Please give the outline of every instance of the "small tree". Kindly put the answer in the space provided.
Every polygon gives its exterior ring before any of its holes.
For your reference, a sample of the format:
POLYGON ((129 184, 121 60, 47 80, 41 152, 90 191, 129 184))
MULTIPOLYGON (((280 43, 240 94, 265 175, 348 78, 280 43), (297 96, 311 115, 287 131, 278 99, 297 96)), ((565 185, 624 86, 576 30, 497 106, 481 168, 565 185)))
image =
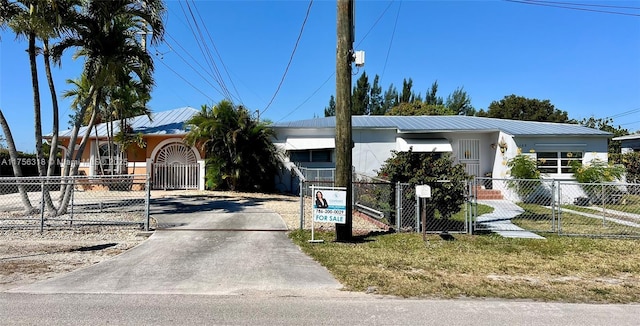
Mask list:
MULTIPOLYGON (((410 151, 407 152, 393 152, 392 157, 387 160, 379 172, 379 176, 388 180, 394 183, 399 182, 404 182, 409 183, 413 186, 423 184, 430 185, 432 189, 432 201, 437 210, 443 218, 447 219, 462 209, 462 205, 465 201, 464 194, 466 187, 466 182, 469 177, 461 164, 455 165, 449 153, 439 156, 432 153, 414 153, 410 151), (446 180, 449 182, 437 182, 440 180, 446 180)), ((413 198, 414 194, 408 194, 413 198)))

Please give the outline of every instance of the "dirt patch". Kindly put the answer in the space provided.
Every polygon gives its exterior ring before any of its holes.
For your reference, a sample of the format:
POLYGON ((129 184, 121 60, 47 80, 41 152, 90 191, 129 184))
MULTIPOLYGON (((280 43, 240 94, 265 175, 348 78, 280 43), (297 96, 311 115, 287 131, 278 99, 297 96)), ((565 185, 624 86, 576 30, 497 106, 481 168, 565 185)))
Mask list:
POLYGON ((96 227, 98 226, 67 230, 48 230, 43 233, 33 230, 0 230, 0 291, 6 290, 57 276, 71 271, 101 262, 134 247, 146 239, 137 228, 96 227))

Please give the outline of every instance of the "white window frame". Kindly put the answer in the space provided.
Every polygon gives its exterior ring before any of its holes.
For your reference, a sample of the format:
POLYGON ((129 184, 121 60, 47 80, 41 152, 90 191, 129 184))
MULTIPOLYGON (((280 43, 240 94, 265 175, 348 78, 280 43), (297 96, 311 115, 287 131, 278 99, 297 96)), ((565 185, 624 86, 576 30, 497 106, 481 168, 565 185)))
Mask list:
POLYGON ((536 153, 536 157, 537 167, 541 174, 569 176, 573 176, 573 173, 571 171, 571 161, 577 161, 582 162, 584 156, 584 152, 580 150, 566 151, 567 150, 551 151, 540 151, 536 153), (556 160, 555 168, 552 166, 545 166, 541 165, 542 161, 546 162, 546 160, 556 160), (543 153, 548 154, 555 153, 555 157, 539 157, 543 153), (547 171, 550 169, 554 169, 556 171, 547 171), (563 172, 563 169, 567 169, 567 172, 563 172))

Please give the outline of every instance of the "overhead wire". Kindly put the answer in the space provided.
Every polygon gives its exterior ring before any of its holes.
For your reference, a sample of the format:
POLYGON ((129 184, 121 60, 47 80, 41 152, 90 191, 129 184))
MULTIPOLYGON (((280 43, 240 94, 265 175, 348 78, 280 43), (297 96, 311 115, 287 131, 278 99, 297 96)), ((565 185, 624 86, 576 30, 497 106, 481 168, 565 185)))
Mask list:
POLYGON ((590 3, 589 4, 585 3, 566 2, 556 1, 533 0, 532 0, 524 0, 522 1, 531 2, 554 4, 571 5, 576 6, 597 7, 605 8, 624 9, 629 9, 640 10, 640 7, 625 6, 611 5, 596 4, 590 3))
MULTIPOLYGON (((190 62, 186 59, 176 51, 173 52, 189 67, 208 84, 221 95, 225 98, 225 94, 212 83, 211 83, 210 79, 202 75, 203 71, 209 75, 211 74, 200 64, 198 60, 195 60, 191 54, 181 45, 167 32, 164 32, 166 36, 174 42, 176 46, 183 50, 192 60, 190 62), (197 69, 190 63, 192 62, 196 63, 201 69, 197 69)), ((172 48, 168 41, 167 44, 170 48, 172 48)))
POLYGON ((383 68, 380 79, 382 79, 386 70, 386 68, 388 61, 395 33, 397 26, 397 24, 399 17, 402 1, 400 1, 400 3, 398 7, 398 11, 397 11, 393 29, 392 34, 387 52, 383 68))
POLYGON ((188 22, 189 29, 190 29, 200 51, 212 73, 213 79, 219 86, 225 98, 232 102, 233 102, 233 98, 220 74, 214 59, 206 43, 201 29, 191 7, 188 0, 185 1, 187 12, 181 2, 180 4, 184 15, 188 22))
POLYGON ((198 88, 194 85, 172 68, 163 61, 161 59, 160 61, 164 66, 175 74, 184 81, 190 86, 203 95, 211 101, 213 101, 213 99, 203 91, 198 88))
POLYGON ((611 119, 620 117, 632 114, 638 112, 640 112, 640 108, 635 108, 637 109, 633 109, 616 114, 612 115, 606 118, 611 118, 611 119))
MULTIPOLYGON (((204 51, 203 56, 208 59, 216 80, 225 94, 225 98, 226 98, 233 103, 233 98, 224 81, 217 66, 216 62, 213 57, 207 43, 204 38, 204 36, 197 19, 196 19, 191 6, 189 3, 189 0, 185 0, 189 11, 190 16, 193 22, 196 27, 199 39, 198 40, 202 43, 204 51)), ((194 9, 195 7, 195 3, 193 3, 194 9)))
MULTIPOLYGON (((212 41, 211 37, 206 28, 206 25, 202 19, 198 9, 194 0, 191 0, 193 6, 189 5, 189 0, 186 0, 187 4, 191 17, 195 24, 198 30, 198 34, 200 38, 200 42, 204 43, 204 47, 206 50, 206 55, 211 62, 216 79, 227 95, 227 99, 233 102, 233 96, 229 90, 221 73, 219 69, 215 59, 205 39, 199 23, 194 14, 194 10, 197 12, 200 22, 208 37, 212 41)), ((221 61, 219 54, 216 49, 215 49, 218 54, 218 59, 221 61)), ((215 48, 215 43, 212 42, 212 44, 215 48)))
MULTIPOLYGON (((331 78, 335 76, 335 72, 334 70, 320 86, 313 91, 311 95, 310 95, 299 105, 281 118, 278 122, 283 120, 295 112, 312 98, 316 94, 324 87, 331 78)), ((392 0, 378 17, 371 27, 369 29, 362 38, 356 45, 356 48, 360 46, 374 28, 384 16, 395 1, 392 0)))
POLYGON ((566 9, 583 11, 601 13, 621 15, 630 16, 640 17, 640 14, 629 13, 625 12, 614 11, 593 9, 587 8, 574 7, 566 5, 555 4, 548 2, 537 1, 527 0, 503 0, 503 1, 522 4, 535 5, 548 7, 561 8, 566 9))
POLYGON ((296 51, 301 38, 312 7, 313 1, 314 0, 310 0, 300 31, 289 60, 286 67, 282 77, 278 85, 274 94, 271 99, 267 105, 262 111, 262 113, 266 112, 269 108, 272 103, 279 92, 287 74, 291 64, 296 51))
POLYGON ((231 84, 236 95, 240 102, 240 103, 244 103, 243 102, 239 93, 224 62, 210 33, 200 14, 199 9, 196 7, 194 2, 194 6, 196 10, 197 15, 201 22, 203 22, 203 27, 213 47, 218 59, 220 62, 226 74, 228 79, 231 84))
POLYGON ((307 102, 329 81, 336 74, 334 73, 333 73, 310 95, 299 105, 284 116, 279 120, 275 122, 279 122, 283 120, 288 117, 295 112, 300 108, 307 102))

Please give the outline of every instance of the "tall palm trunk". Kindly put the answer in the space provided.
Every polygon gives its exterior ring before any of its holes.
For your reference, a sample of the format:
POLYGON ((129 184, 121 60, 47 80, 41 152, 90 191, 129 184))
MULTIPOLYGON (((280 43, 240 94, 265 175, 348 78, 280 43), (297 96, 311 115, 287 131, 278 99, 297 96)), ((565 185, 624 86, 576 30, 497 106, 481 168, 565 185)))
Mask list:
POLYGON ((41 112, 41 107, 36 60, 36 45, 35 47, 36 35, 34 32, 30 32, 28 38, 28 51, 30 64, 33 93, 34 109, 34 121, 36 153, 38 172, 40 176, 44 176, 46 174, 43 163, 44 159, 42 147, 42 135, 41 112))
POLYGON ((52 132, 51 145, 47 172, 47 176, 51 176, 54 174, 58 150, 59 124, 59 110, 57 96, 51 71, 49 47, 48 41, 44 39, 44 62, 46 75, 52 99, 52 132))
MULTIPOLYGON (((18 163, 18 157, 17 152, 12 134, 7 122, 0 108, 0 125, 5 136, 8 147, 10 157, 12 165, 13 172, 15 177, 22 177, 22 171, 20 166, 18 163)), ((17 186, 20 194, 21 200, 25 209, 25 214, 32 214, 35 210, 30 201, 28 195, 27 191, 25 189, 24 185, 18 183, 17 186)))
MULTIPOLYGON (((52 100, 53 126, 53 133, 46 172, 44 175, 49 176, 53 176, 55 164, 58 142, 59 125, 58 108, 57 97, 51 71, 49 48, 48 40, 44 38, 43 43, 44 50, 43 55, 46 76, 52 100)), ((48 211, 54 213, 57 211, 54 205, 49 192, 47 188, 44 188, 44 197, 47 208, 48 211)), ((40 164, 44 163, 44 156, 41 161, 37 162, 40 164)), ((43 144, 41 140, 39 144, 43 144)), ((42 137, 41 132, 39 137, 42 137)))
MULTIPOLYGON (((94 124, 97 113, 95 106, 97 102, 95 98, 96 96, 96 88, 92 85, 89 90, 85 103, 81 107, 75 118, 74 124, 67 153, 65 157, 65 161, 63 175, 68 176, 73 176, 78 175, 79 163, 81 159, 82 153, 90 135, 91 130, 94 124), (74 155, 76 145, 76 141, 82 124, 83 118, 86 113, 89 106, 94 105, 94 109, 86 131, 78 147, 76 155, 74 155)), ((61 187, 61 191, 60 204, 58 208, 58 215, 62 215, 66 214, 70 199, 73 186, 72 184, 67 184, 61 187)))

